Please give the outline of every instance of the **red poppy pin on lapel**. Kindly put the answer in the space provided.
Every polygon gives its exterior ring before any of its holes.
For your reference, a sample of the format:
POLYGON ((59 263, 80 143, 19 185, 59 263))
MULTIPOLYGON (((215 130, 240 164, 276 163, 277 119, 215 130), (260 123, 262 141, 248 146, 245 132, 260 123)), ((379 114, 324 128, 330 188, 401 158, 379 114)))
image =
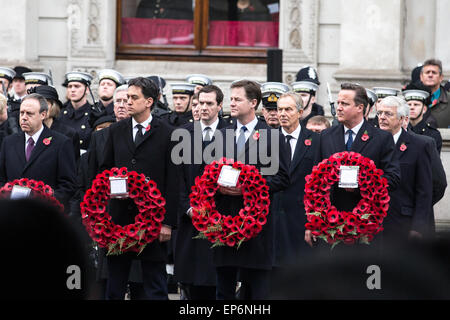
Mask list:
POLYGON ((260 134, 258 130, 254 132, 256 133, 253 134, 253 138, 254 140, 258 140, 260 138, 260 134))
POLYGON ((369 138, 369 136, 367 130, 366 130, 362 136, 361 138, 363 141, 367 141, 369 138))
POLYGON ((43 143, 47 146, 51 143, 52 137, 47 138, 43 139, 43 143))
POLYGON ((149 123, 148 125, 145 130, 146 130, 147 133, 151 128, 151 126, 149 123))
POLYGON ((310 137, 308 140, 307 138, 304 142, 306 146, 311 146, 311 142, 312 144, 311 140, 312 140, 310 137))
POLYGON ((406 147, 405 143, 402 143, 400 147, 400 151, 402 151, 402 152, 406 150, 407 149, 407 145, 406 147))

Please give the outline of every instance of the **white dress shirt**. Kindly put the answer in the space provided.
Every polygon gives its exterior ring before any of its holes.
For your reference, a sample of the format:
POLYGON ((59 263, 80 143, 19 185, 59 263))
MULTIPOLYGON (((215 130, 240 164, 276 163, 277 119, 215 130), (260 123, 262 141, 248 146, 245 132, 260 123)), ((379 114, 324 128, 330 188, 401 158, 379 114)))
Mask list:
MULTIPOLYGON (((357 135, 364 122, 364 117, 363 120, 357 125, 351 129, 353 133, 353 140, 354 142, 355 138, 357 135)), ((348 140, 349 136, 349 132, 346 132, 350 129, 344 125, 345 143, 346 144, 348 140)))
MULTIPOLYGON (((145 135, 147 126, 151 123, 152 119, 152 115, 150 113, 150 117, 146 120, 143 122, 139 124, 141 124, 143 128, 142 129, 142 134, 145 135)), ((133 141, 135 141, 136 135, 138 131, 138 128, 136 127, 139 123, 133 118, 132 119, 133 137, 133 141)))
POLYGON ((25 134, 25 153, 26 155, 26 150, 28 145, 28 141, 30 137, 32 138, 34 142, 34 146, 36 146, 38 140, 42 132, 43 132, 44 126, 42 125, 40 130, 39 130, 32 136, 31 136, 26 133, 25 134))
MULTIPOLYGON (((258 119, 255 115, 255 118, 247 124, 244 126, 248 129, 247 130, 245 133, 245 140, 247 141, 249 137, 253 131, 257 124, 258 120, 258 119)), ((237 119, 237 128, 235 133, 236 137, 235 138, 235 142, 237 143, 239 136, 241 132, 241 128, 245 125, 242 125, 237 119)))
POLYGON ((219 121, 218 117, 215 122, 214 121, 211 125, 207 125, 200 121, 202 132, 203 140, 205 140, 205 136, 207 132, 205 129, 207 127, 211 128, 210 133, 211 140, 217 128, 219 121))
POLYGON ((291 133, 290 134, 285 131, 283 127, 281 130, 282 132, 285 137, 288 135, 292 136, 292 139, 289 141, 291 149, 291 161, 293 158, 294 154, 297 142, 298 142, 299 137, 301 130, 301 125, 299 124, 297 128, 291 133))

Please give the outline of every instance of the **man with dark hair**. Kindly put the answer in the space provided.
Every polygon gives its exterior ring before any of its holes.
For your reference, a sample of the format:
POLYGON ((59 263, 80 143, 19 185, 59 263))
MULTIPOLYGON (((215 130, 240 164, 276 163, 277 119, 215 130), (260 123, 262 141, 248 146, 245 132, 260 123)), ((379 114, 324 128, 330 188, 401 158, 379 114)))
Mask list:
MULTIPOLYGON (((262 122, 258 120, 255 113, 262 99, 260 86, 253 81, 242 80, 231 83, 231 116, 236 118, 236 122, 233 126, 221 130, 223 141, 223 155, 228 156, 232 154, 235 160, 256 166, 266 180, 271 194, 286 188, 289 182, 287 157, 284 143, 277 129, 272 129, 262 122), (269 163, 262 160, 264 150, 270 159, 269 163), (276 139, 276 143, 272 144, 272 139, 276 139), (227 146, 233 149, 228 151, 227 146)), ((214 248, 213 258, 217 274, 217 300, 234 300, 238 275, 245 285, 245 292, 244 299, 267 299, 270 292, 270 271, 273 265, 274 254, 273 241, 273 218, 269 211, 267 222, 258 236, 243 243, 237 251, 235 247, 218 247, 214 248)), ((216 207, 219 212, 226 212, 233 216, 238 215, 243 204, 242 190, 239 186, 233 187, 220 186, 216 195, 216 207)))
POLYGON ((63 135, 49 129, 42 124, 48 111, 48 106, 45 98, 37 94, 32 94, 25 97, 22 101, 20 109, 20 124, 22 132, 8 136, 3 141, 0 153, 0 181, 2 184, 15 179, 28 178, 43 182, 51 186, 54 190, 55 197, 65 205, 72 196, 75 188, 75 178, 76 170, 74 153, 71 141, 63 135))
POLYGON ((66 73, 63 85, 67 87, 68 100, 63 111, 59 115, 58 120, 76 130, 80 138, 80 148, 83 152, 88 149, 92 130, 91 126, 89 122, 90 116, 93 110, 93 106, 87 101, 88 90, 92 80, 92 76, 88 73, 72 71, 74 72, 66 73))
MULTIPOLYGON (((357 84, 343 83, 338 96, 337 105, 337 116, 340 124, 332 127, 323 131, 320 136, 320 155, 318 161, 325 159, 336 153, 344 151, 356 152, 374 161, 377 168, 383 170, 384 176, 388 181, 390 191, 394 190, 398 185, 400 180, 400 170, 398 162, 394 158, 394 142, 390 134, 371 125, 364 119, 364 110, 368 103, 368 99, 365 88, 357 84)), ((339 210, 352 211, 361 198, 360 193, 354 189, 345 189, 334 186, 331 191, 331 199, 334 206, 339 210)), ((313 238, 310 229, 305 232, 305 239, 311 246, 313 238)))
MULTIPOLYGON (((171 152, 172 148, 171 135, 172 130, 165 122, 151 115, 151 111, 158 98, 159 91, 157 85, 147 78, 139 77, 129 81, 127 95, 128 112, 131 117, 113 124, 107 129, 108 136, 104 150, 104 158, 100 167, 100 171, 117 167, 125 167, 130 171, 135 171, 146 176, 154 181, 166 201, 166 211, 159 238, 148 244, 140 254, 130 253, 107 257, 108 270, 107 299, 124 299, 131 264, 133 259, 139 259, 141 263, 144 288, 149 299, 168 299, 166 264, 167 250, 165 244, 171 237, 171 231, 176 225, 176 215, 178 195, 178 178, 176 168, 171 159, 171 152)), ((115 224, 126 225, 134 222, 134 218, 138 210, 131 199, 111 199, 110 204, 110 213, 115 224)))
MULTIPOLYGON (((435 140, 437 149, 440 155, 442 145, 442 138, 440 133, 433 124, 428 121, 424 121, 424 116, 427 112, 430 98, 430 93, 428 88, 422 85, 409 84, 403 91, 403 95, 409 107, 409 127, 414 133, 422 135, 426 135, 431 137, 435 140)), ((432 116, 429 116, 428 119, 432 118, 432 116)))
POLYGON ((450 128, 450 101, 448 93, 441 84, 443 82, 442 65, 442 61, 435 59, 430 59, 424 62, 420 76, 421 82, 431 90, 431 100, 427 111, 423 117, 426 121, 431 114, 437 122, 437 128, 450 128))
POLYGON ((180 198, 178 214, 178 224, 175 251, 175 277, 181 284, 182 297, 189 300, 215 300, 216 294, 216 282, 215 269, 212 260, 212 252, 210 242, 193 239, 198 233, 192 223, 192 210, 189 197, 192 187, 195 183, 195 179, 203 173, 204 168, 209 162, 202 157, 202 163, 195 163, 196 153, 203 155, 203 150, 215 139, 214 134, 227 126, 227 122, 218 117, 223 103, 223 93, 217 86, 207 85, 199 90, 199 111, 200 121, 189 124, 184 128, 190 132, 191 142, 191 157, 190 162, 181 164, 180 169, 181 174, 180 181, 180 198))

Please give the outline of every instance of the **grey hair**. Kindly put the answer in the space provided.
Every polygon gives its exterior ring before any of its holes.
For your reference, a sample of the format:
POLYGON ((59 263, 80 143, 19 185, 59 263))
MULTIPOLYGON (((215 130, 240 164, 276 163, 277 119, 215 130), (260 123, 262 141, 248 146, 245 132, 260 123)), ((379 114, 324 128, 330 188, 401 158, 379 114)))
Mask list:
POLYGON ((386 107, 396 107, 397 109, 397 114, 398 118, 405 117, 409 117, 410 109, 404 98, 401 96, 389 96, 384 98, 380 101, 380 105, 382 105, 386 107))
POLYGON ((47 101, 42 95, 35 93, 34 93, 26 95, 22 100, 22 104, 25 100, 33 99, 38 101, 40 105, 40 108, 39 113, 46 112, 48 112, 48 106, 47 101))
POLYGON ((290 92, 283 93, 278 100, 289 97, 293 99, 296 105, 297 111, 303 110, 304 106, 303 105, 303 100, 301 96, 295 92, 289 91, 290 92))
POLYGON ((116 94, 119 92, 124 91, 128 91, 128 84, 124 84, 120 86, 115 89, 113 96, 113 102, 114 102, 116 98, 116 94))

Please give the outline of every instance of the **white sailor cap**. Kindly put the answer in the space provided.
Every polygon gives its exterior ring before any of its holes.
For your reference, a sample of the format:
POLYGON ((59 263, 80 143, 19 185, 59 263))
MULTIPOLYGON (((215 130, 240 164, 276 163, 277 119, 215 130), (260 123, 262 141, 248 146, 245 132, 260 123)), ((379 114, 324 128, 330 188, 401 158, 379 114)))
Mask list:
POLYGON ((282 94, 288 92, 289 90, 289 86, 283 83, 279 82, 266 82, 261 85, 261 90, 262 96, 263 98, 268 97, 269 97, 274 94, 275 96, 279 98, 282 94))
POLYGON ((32 84, 49 85, 49 83, 52 83, 52 79, 49 74, 38 72, 28 72, 23 74, 23 76, 25 80, 25 84, 32 84))
POLYGON ((5 67, 0 67, 0 78, 4 78, 10 81, 15 77, 16 73, 13 69, 5 67))
POLYGON ((402 92, 402 93, 406 101, 415 100, 421 101, 423 102, 428 98, 430 94, 428 92, 421 90, 406 90, 402 92))
POLYGON ((377 98, 384 98, 388 96, 397 96, 397 95, 400 91, 400 90, 392 88, 382 87, 374 87, 373 90, 377 96, 377 98))
POLYGON ((103 79, 108 79, 113 81, 119 86, 125 83, 125 80, 121 73, 117 72, 116 70, 110 69, 103 69, 98 72, 98 78, 100 83, 103 79))
POLYGON ((83 83, 87 85, 90 85, 93 78, 89 73, 74 71, 73 71, 65 74, 65 81, 63 85, 63 86, 67 86, 69 82, 79 82, 83 83))
POLYGON ((312 91, 315 92, 318 90, 319 86, 319 85, 313 82, 307 81, 296 81, 298 82, 293 82, 291 85, 293 89, 293 91, 297 93, 304 92, 308 92, 308 93, 312 91))
POLYGON ((173 83, 171 84, 170 85, 172 90, 172 94, 184 94, 193 95, 196 86, 195 84, 187 83, 173 83))
POLYGON ((186 79, 187 82, 192 84, 199 85, 203 86, 210 85, 213 83, 211 79, 208 76, 200 74, 190 74, 192 75, 188 75, 186 79))
POLYGON ((371 102, 371 105, 373 105, 377 102, 378 98, 375 92, 372 90, 366 88, 366 92, 368 97, 371 102))

